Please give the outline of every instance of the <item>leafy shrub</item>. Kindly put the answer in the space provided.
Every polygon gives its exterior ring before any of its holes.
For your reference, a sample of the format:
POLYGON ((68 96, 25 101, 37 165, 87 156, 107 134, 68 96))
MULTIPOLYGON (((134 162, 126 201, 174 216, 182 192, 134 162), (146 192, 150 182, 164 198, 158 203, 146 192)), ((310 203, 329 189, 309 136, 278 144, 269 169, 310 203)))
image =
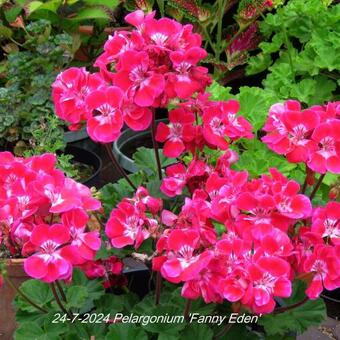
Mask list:
POLYGON ((247 75, 256 74, 269 69, 269 73, 263 83, 266 90, 271 90, 283 99, 295 98, 308 105, 320 103, 333 99, 336 92, 338 92, 340 83, 339 78, 340 62, 338 57, 340 53, 340 4, 330 4, 320 0, 290 0, 286 5, 278 8, 276 14, 268 14, 265 19, 260 25, 260 30, 267 41, 260 43, 261 53, 250 59, 247 69, 247 75))

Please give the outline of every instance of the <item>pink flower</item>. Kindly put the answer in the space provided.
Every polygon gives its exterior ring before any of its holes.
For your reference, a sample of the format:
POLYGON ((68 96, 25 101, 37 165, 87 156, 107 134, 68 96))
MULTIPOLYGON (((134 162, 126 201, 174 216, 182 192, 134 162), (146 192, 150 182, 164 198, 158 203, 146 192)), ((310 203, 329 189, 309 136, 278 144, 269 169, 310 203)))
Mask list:
POLYGON ((334 119, 320 125, 316 127, 312 134, 311 138, 317 146, 315 150, 313 150, 307 163, 310 168, 315 171, 321 173, 325 173, 329 171, 336 174, 340 174, 340 120, 334 119))
POLYGON ((106 272, 104 265, 103 266, 102 261, 98 260, 99 261, 88 261, 81 265, 80 267, 82 271, 83 271, 87 278, 92 279, 103 277, 105 276, 106 272))
POLYGON ((200 66, 196 66, 200 60, 204 59, 207 55, 206 51, 198 47, 193 47, 184 51, 176 51, 171 53, 170 56, 174 72, 169 73, 166 85, 166 92, 170 98, 178 97, 182 99, 190 98, 195 92, 203 92, 206 87, 211 84, 211 79, 208 74, 208 69, 200 66))
POLYGON ((140 107, 135 104, 128 102, 127 102, 123 104, 121 109, 122 111, 124 121, 132 130, 137 131, 141 131, 145 130, 150 126, 152 119, 152 111, 148 108, 144 107, 140 107))
POLYGON ((314 275, 312 280, 306 291, 307 296, 311 299, 317 299, 324 288, 328 290, 333 290, 339 287, 340 281, 339 271, 340 267, 340 262, 338 257, 335 252, 335 248, 330 246, 324 245, 317 245, 314 250, 311 256, 306 259, 304 263, 304 271, 307 273, 312 272, 314 275))
POLYGON ((340 244, 340 202, 330 202, 324 207, 319 207, 314 210, 312 218, 312 223, 311 232, 318 234, 322 238, 326 238, 330 240, 334 245, 340 244))
POLYGON ((128 245, 134 245, 136 249, 138 248, 145 239, 149 237, 149 232, 143 227, 145 222, 141 213, 137 210, 135 206, 128 202, 122 202, 118 204, 117 208, 112 210, 110 217, 106 225, 105 231, 111 242, 113 246, 117 248, 121 248, 128 245))
POLYGON ((71 211, 67 212, 62 215, 62 224, 69 228, 70 235, 71 241, 69 245, 65 246, 62 250, 63 256, 68 258, 71 263, 75 265, 81 264, 87 261, 92 261, 94 258, 96 253, 100 248, 101 242, 99 232, 95 231, 86 231, 86 227, 89 217, 82 209, 76 209, 71 211))
POLYGON ((257 261, 250 265, 248 269, 250 283, 242 299, 242 303, 249 305, 252 310, 256 313, 269 313, 273 311, 275 307, 274 297, 284 297, 286 298, 290 296, 292 291, 291 282, 288 278, 290 271, 290 266, 286 261, 277 257, 260 257, 257 261))
POLYGON ((86 68, 79 68, 73 67, 60 73, 56 79, 52 86, 52 96, 55 104, 56 114, 62 119, 74 125, 86 120, 92 115, 86 104, 85 100, 87 95, 101 86, 105 84, 99 74, 91 74, 84 69, 86 68))
POLYGON ((146 52, 126 51, 120 62, 118 72, 114 76, 114 84, 125 90, 129 99, 130 98, 137 105, 143 107, 149 107, 154 105, 157 97, 161 95, 164 90, 165 84, 164 76, 150 69, 150 60, 148 55, 146 52))
POLYGON ((163 193, 170 197, 173 197, 181 194, 183 189, 186 184, 186 168, 183 164, 179 163, 166 167, 166 173, 167 177, 163 179, 160 189, 163 193))
POLYGON ((121 89, 117 87, 107 87, 107 88, 94 91, 89 94, 86 99, 86 103, 91 111, 93 116, 88 121, 87 126, 87 130, 91 138, 95 141, 103 143, 109 143, 114 141, 119 137, 123 123, 123 118, 120 109, 123 93, 121 89))
POLYGON ((206 303, 221 303, 223 299, 219 291, 219 283, 226 273, 226 269, 223 267, 223 263, 217 259, 213 258, 206 267, 202 268, 202 270, 198 273, 196 278, 185 282, 182 288, 181 294, 184 298, 193 300, 202 297, 206 303))
POLYGON ((252 128, 249 122, 241 116, 237 117, 236 114, 239 110, 239 103, 235 100, 230 100, 227 102, 217 102, 216 105, 206 108, 203 115, 203 134, 208 143, 225 151, 228 147, 227 137, 233 140, 243 137, 248 138, 252 138, 252 134, 251 132, 252 128))
POLYGON ((182 25, 178 22, 174 20, 167 18, 162 18, 158 20, 152 18, 146 17, 144 23, 143 36, 150 48, 156 52, 161 52, 161 51, 170 49, 176 46, 176 41, 178 37, 182 30, 182 25))
MULTIPOLYGON (((56 155, 46 154, 25 158, 14 157, 11 153, 0 153, 0 220, 2 241, 13 256, 26 256, 35 251, 36 246, 30 241, 33 230, 39 225, 53 224, 54 221, 63 222, 63 213, 65 217, 73 214, 76 209, 78 218, 73 217, 72 223, 80 233, 77 242, 81 239, 86 243, 91 234, 84 231, 88 217, 86 211, 97 210, 101 207, 100 202, 93 197, 89 188, 66 177, 61 171, 56 169, 56 155)), ((97 248, 93 247, 91 253, 92 258, 97 248)), ((65 225, 73 230, 71 225, 65 221, 65 225)))
POLYGON ((70 240, 70 234, 67 227, 59 224, 55 224, 51 226, 42 223, 34 228, 31 235, 30 241, 36 250, 35 254, 26 259, 24 263, 24 268, 27 274, 32 277, 47 282, 52 282, 59 279, 68 279, 72 272, 72 266, 70 262, 62 256, 60 248, 70 240))
POLYGON ((210 252, 206 251, 200 254, 197 253, 199 242, 199 234, 193 230, 173 230, 167 240, 167 258, 161 268, 161 273, 164 278, 171 282, 176 283, 183 281, 187 281, 195 278, 201 269, 203 269, 210 261, 212 256, 210 252))
POLYGON ((195 120, 195 116, 192 112, 180 108, 169 111, 169 118, 170 124, 167 125, 162 122, 158 124, 156 136, 156 140, 160 142, 165 142, 163 149, 163 152, 165 156, 174 158, 180 156, 185 150, 185 142, 190 142, 194 137, 194 128, 193 124, 195 120))
POLYGON ((286 101, 285 104, 276 104, 271 107, 269 113, 269 117, 265 125, 264 129, 268 134, 261 139, 266 143, 269 148, 278 153, 286 156, 288 161, 293 162, 303 162, 307 161, 311 153, 316 149, 317 145, 310 137, 314 129, 318 126, 320 119, 318 113, 314 110, 307 110, 301 111, 299 102, 295 101, 286 101))

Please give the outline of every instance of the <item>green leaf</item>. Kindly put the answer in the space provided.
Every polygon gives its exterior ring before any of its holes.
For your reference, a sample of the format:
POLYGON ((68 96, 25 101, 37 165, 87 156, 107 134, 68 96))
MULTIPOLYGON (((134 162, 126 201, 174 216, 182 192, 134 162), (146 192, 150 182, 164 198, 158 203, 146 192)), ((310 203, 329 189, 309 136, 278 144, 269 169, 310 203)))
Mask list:
MULTIPOLYGON (((88 280, 83 272, 78 269, 75 269, 73 273, 72 281, 72 285, 67 289, 71 289, 71 287, 78 286, 82 286, 85 290, 86 288, 88 298, 86 300, 81 307, 80 313, 83 313, 88 311, 93 308, 94 304, 94 301, 100 299, 105 293, 104 287, 102 286, 101 281, 96 279, 94 280, 88 280)), ((73 291, 72 294, 73 296, 73 291)))
POLYGON ((77 308, 81 308, 89 296, 88 290, 85 287, 76 285, 72 285, 71 287, 67 289, 66 297, 67 303, 67 307, 69 308, 73 308, 73 307, 77 308))
POLYGON ((278 99, 276 95, 268 90, 266 91, 260 88, 254 87, 241 87, 239 93, 236 97, 240 103, 240 110, 239 114, 243 115, 246 118, 251 122, 255 131, 259 130, 264 124, 267 117, 270 106, 275 103, 278 99))
MULTIPOLYGON (((138 169, 143 170, 148 174, 157 174, 157 164, 155 154, 153 149, 143 147, 139 147, 135 153, 134 152, 133 158, 138 169)), ((161 167, 163 168, 167 166, 176 162, 176 158, 169 158, 164 156, 161 149, 160 148, 159 152, 161 167)))
POLYGON ((269 67, 272 63, 272 59, 271 56, 263 53, 259 53, 258 55, 252 57, 248 60, 248 64, 246 68, 246 75, 253 75, 264 71, 269 68, 269 67))
POLYGON ((113 9, 119 5, 119 0, 84 0, 84 2, 86 5, 93 6, 103 6, 107 7, 111 9, 113 9))
POLYGON ((166 303, 168 304, 161 304, 158 306, 154 306, 148 311, 146 315, 151 316, 159 316, 159 322, 155 323, 149 323, 145 322, 145 324, 141 326, 149 332, 154 333, 161 333, 169 335, 178 335, 179 332, 184 329, 186 323, 184 322, 172 323, 162 322, 161 316, 169 315, 169 317, 182 315, 183 310, 176 305, 166 303))
POLYGON ((39 1, 32 1, 28 3, 25 7, 27 15, 28 16, 30 15, 37 10, 43 5, 43 2, 39 1))
POLYGON ((43 306, 47 304, 49 302, 54 299, 53 295, 49 286, 49 285, 41 281, 37 280, 26 280, 20 287, 21 290, 36 303, 39 305, 43 306))
POLYGON ((233 95, 229 92, 231 91, 231 87, 224 87, 219 84, 215 81, 205 90, 210 93, 211 93, 211 95, 210 99, 213 100, 219 101, 226 100, 233 98, 233 95))
POLYGON ((291 96, 297 99, 302 102, 309 103, 310 99, 313 95, 315 93, 316 85, 316 81, 312 79, 305 79, 300 82, 296 84, 293 84, 291 88, 291 96))
MULTIPOLYGON (((109 183, 102 187, 100 191, 101 195, 101 200, 103 204, 106 214, 109 214, 114 207, 125 197, 130 197, 133 195, 134 191, 124 178, 123 178, 114 183, 109 183)), ((139 172, 134 174, 128 175, 133 184, 137 187, 142 183, 144 176, 139 172)))
POLYGON ((282 156, 276 154, 267 148, 265 144, 256 139, 251 140, 245 140, 241 142, 242 146, 247 149, 240 154, 238 162, 233 164, 233 168, 240 171, 244 170, 248 171, 251 177, 255 178, 259 176, 264 173, 269 173, 269 168, 274 167, 276 168, 286 176, 290 177, 294 174, 291 172, 297 168, 297 164, 290 163, 282 156))
POLYGON ((90 7, 92 8, 84 8, 78 11, 76 16, 75 16, 71 18, 67 18, 67 20, 74 21, 79 21, 93 19, 102 19, 111 20, 111 16, 109 12, 104 8, 94 7, 90 7))
POLYGON ((52 331, 47 333, 47 332, 34 322, 26 322, 21 324, 20 324, 15 333, 14 338, 17 340, 55 340, 59 339, 59 331, 55 332, 52 331))
POLYGON ((180 334, 182 339, 191 340, 211 340, 213 337, 213 331, 206 325, 202 324, 198 324, 192 323, 185 327, 184 331, 180 334))
POLYGON ((123 312, 124 308, 124 300, 126 295, 105 294, 105 295, 95 302, 96 311, 100 313, 108 314, 109 313, 112 315, 119 312, 123 312))
POLYGON ((108 334, 107 334, 105 339, 110 340, 123 340, 121 339, 128 340, 148 340, 148 338, 147 334, 141 327, 137 327, 137 326, 133 324, 129 324, 117 323, 118 324, 114 324, 110 325, 108 334))
POLYGON ((0 26, 0 40, 1 38, 3 39, 7 39, 11 37, 12 37, 13 33, 11 29, 5 26, 1 25, 0 26))
MULTIPOLYGON (((296 332, 301 334, 311 326, 320 324, 326 318, 326 310, 325 305, 322 299, 310 300, 296 308, 277 314, 270 314, 262 316, 259 320, 259 324, 265 328, 266 334, 270 336, 279 335, 284 335, 290 332, 296 332)), ((302 301, 305 296, 305 290, 306 286, 304 282, 300 281, 295 281, 293 288, 293 292, 291 297, 283 300, 285 306, 290 306, 299 302, 302 301)))

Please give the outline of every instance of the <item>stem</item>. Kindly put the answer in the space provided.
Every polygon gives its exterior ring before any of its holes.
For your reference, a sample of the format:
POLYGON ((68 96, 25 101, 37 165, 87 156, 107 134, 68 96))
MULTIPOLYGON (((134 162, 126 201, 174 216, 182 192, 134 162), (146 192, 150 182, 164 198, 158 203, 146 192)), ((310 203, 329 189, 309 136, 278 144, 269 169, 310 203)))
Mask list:
POLYGON ((302 188, 301 193, 304 194, 307 188, 307 174, 302 188))
POLYGON ((162 171, 160 159, 159 154, 158 144, 155 138, 156 132, 156 125, 155 114, 155 110, 154 108, 152 109, 153 115, 152 120, 151 131, 153 146, 154 149, 157 166, 158 172, 158 176, 161 181, 162 178, 162 171))
POLYGON ((229 323, 225 325, 220 332, 215 335, 213 339, 217 339, 221 338, 230 330, 233 325, 232 323, 229 323))
POLYGON ((286 28, 283 24, 282 30, 283 28, 283 32, 285 43, 287 50, 289 62, 292 74, 292 75, 294 78, 294 83, 295 81, 295 70, 292 57, 291 49, 291 45, 289 41, 286 29, 286 28))
POLYGON ((156 275, 156 281, 155 298, 155 305, 159 305, 160 301, 161 290, 162 284, 162 278, 160 272, 158 271, 156 275))
POLYGON ((211 39, 208 31, 207 30, 205 25, 203 25, 201 26, 203 31, 208 43, 209 43, 214 53, 216 53, 215 47, 211 39))
POLYGON ((257 0, 253 1, 252 0, 252 5, 254 6, 256 10, 259 15, 260 16, 261 16, 263 20, 265 20, 265 16, 259 7, 257 6, 256 1, 257 0))
POLYGON ((53 294, 55 298, 55 300, 60 308, 64 313, 68 315, 68 317, 72 318, 72 316, 66 309, 63 305, 62 302, 61 302, 56 290, 54 283, 50 283, 50 286, 53 294))
POLYGON ((104 146, 111 161, 120 174, 121 174, 133 189, 135 190, 137 189, 128 176, 120 165, 119 163, 112 152, 112 144, 110 143, 106 144, 104 144, 104 146))
POLYGON ((61 285, 59 281, 57 281, 55 282, 59 292, 60 292, 61 297, 64 302, 67 303, 66 295, 65 294, 61 285))
POLYGON ((7 284, 17 293, 28 303, 40 311, 44 313, 48 313, 48 311, 44 308, 38 305, 33 301, 25 294, 19 289, 21 288, 16 287, 8 277, 9 276, 5 275, 3 277, 7 284))
POLYGON ((312 201, 316 194, 326 174, 325 172, 325 174, 321 174, 310 196, 310 200, 312 201))
POLYGON ((222 35, 222 24, 224 13, 224 8, 226 5, 227 0, 220 0, 218 1, 219 7, 218 5, 219 11, 217 33, 217 44, 215 54, 215 58, 218 63, 220 60, 221 49, 222 35))
POLYGON ((303 300, 299 302, 289 306, 279 308, 273 311, 275 312, 272 313, 276 314, 279 314, 285 312, 289 310, 294 309, 306 303, 306 302, 310 299, 306 296, 303 300))
POLYGON ((186 302, 183 314, 186 321, 189 320, 190 309, 191 309, 192 304, 192 300, 188 299, 186 299, 186 302))

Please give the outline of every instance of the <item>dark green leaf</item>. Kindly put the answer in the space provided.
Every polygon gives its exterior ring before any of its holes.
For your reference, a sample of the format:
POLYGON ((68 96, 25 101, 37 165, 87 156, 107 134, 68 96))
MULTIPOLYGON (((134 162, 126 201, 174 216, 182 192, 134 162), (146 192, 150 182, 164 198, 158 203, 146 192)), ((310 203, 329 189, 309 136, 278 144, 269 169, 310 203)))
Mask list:
POLYGON ((73 308, 73 307, 77 308, 81 308, 87 300, 89 297, 89 293, 86 287, 81 286, 77 285, 72 285, 72 286, 68 288, 66 293, 67 307, 69 308, 73 308))
POLYGON ((114 324, 109 327, 109 332, 106 337, 106 340, 123 340, 121 339, 128 340, 148 340, 148 337, 146 332, 140 327, 138 327, 132 324, 128 324, 119 323, 115 324, 114 324))

